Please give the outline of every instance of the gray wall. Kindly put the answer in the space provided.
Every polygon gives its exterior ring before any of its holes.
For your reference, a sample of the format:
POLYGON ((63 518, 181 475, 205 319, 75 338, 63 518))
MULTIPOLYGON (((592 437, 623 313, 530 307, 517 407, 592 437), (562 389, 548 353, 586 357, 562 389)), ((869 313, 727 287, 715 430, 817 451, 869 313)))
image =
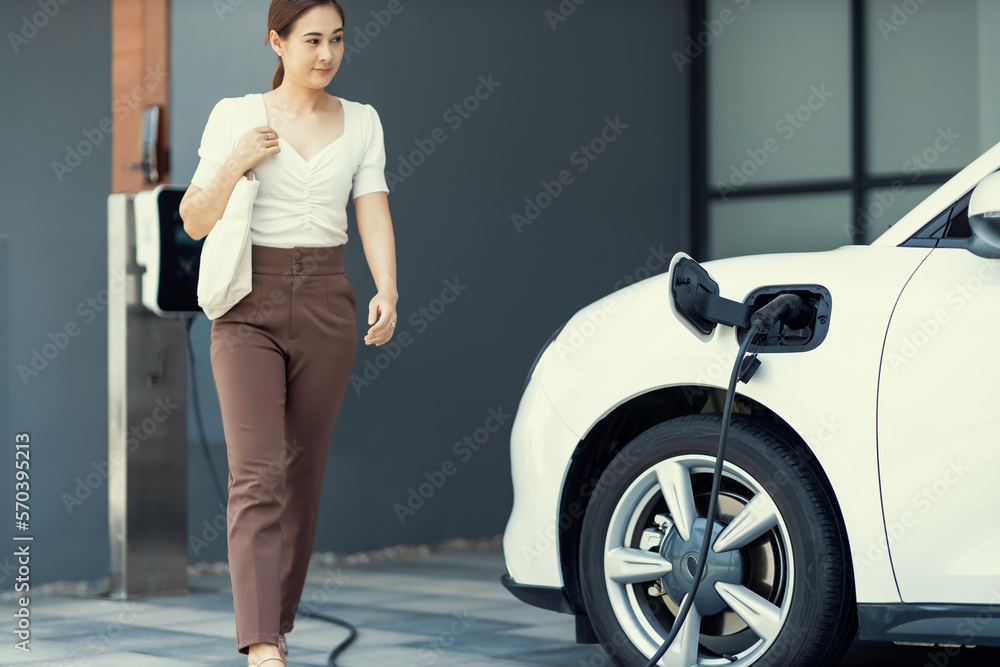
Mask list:
MULTIPOLYGON (((387 363, 389 349, 359 346, 355 375, 382 361, 377 379, 347 393, 331 444, 315 549, 349 552, 391 545, 498 535, 505 526, 512 500, 508 446, 512 416, 475 451, 453 446, 483 428, 491 410, 514 415, 526 373, 542 342, 576 310, 644 273, 652 248, 667 253, 687 248, 687 74, 678 74, 671 55, 682 48, 687 19, 681 2, 589 0, 553 30, 544 14, 560 3, 530 1, 402 0, 403 10, 339 70, 328 92, 377 107, 385 129, 388 173, 438 127, 449 137, 389 195, 396 237, 399 300, 396 342, 407 332, 411 343, 387 363), (519 234, 511 219, 566 169, 574 181, 519 234), (449 459, 457 470, 402 524, 394 509, 449 459), (490 75, 502 85, 457 129, 442 116, 490 75), (600 135, 608 117, 629 126, 583 173, 571 154, 600 135), (467 287, 441 311, 437 300, 449 279, 467 287), (421 308, 438 314, 424 321, 421 308)), ((0 277, 17 276, 17 291, 6 279, 0 286, 0 305, 9 336, 7 359, 10 415, 2 426, 7 442, 18 429, 33 432, 33 529, 43 539, 34 562, 35 581, 103 576, 107 571, 107 497, 103 487, 70 516, 58 498, 106 456, 106 326, 100 317, 85 325, 75 308, 106 285, 105 198, 109 188, 109 144, 103 144, 60 184, 48 167, 81 132, 109 114, 109 2, 70 3, 23 55, 3 54, 3 75, 19 103, 3 105, 3 126, 14 130, 10 161, 4 161, 5 211, 0 230, 0 277), (26 388, 14 370, 72 318, 84 331, 26 388), (55 547, 73 545, 72 560, 55 547)), ((209 111, 219 98, 269 90, 275 58, 265 43, 267 0, 245 0, 219 17, 216 3, 173 0, 171 78, 172 182, 187 185, 197 163, 197 145, 209 111)), ((200 406, 219 477, 225 486, 225 447, 208 354, 210 321, 199 317, 192 328, 200 406)), ((189 528, 195 537, 217 515, 189 393, 189 528)), ((366 314, 374 288, 351 207, 345 268, 357 296, 359 340, 367 329, 366 314)), ((356 26, 390 3, 346 1, 348 42, 354 42, 356 26)), ((0 5, 0 26, 11 27, 38 5, 21 0, 0 5)), ((224 536, 188 553, 190 562, 226 559, 224 536)), ((11 498, 12 460, 0 462, 0 492, 11 498)))
MULTIPOLYGON (((107 324, 100 300, 107 285, 106 201, 110 189, 111 135, 100 132, 102 120, 115 118, 111 102, 111 1, 53 3, 59 10, 48 18, 35 0, 10 0, 0 3, 0 88, 5 96, 0 109, 4 156, 0 164, 0 336, 4 373, 0 395, 0 496, 5 512, 14 512, 14 434, 30 433, 30 533, 33 537, 30 583, 105 576, 108 571, 107 486, 102 477, 91 495, 71 514, 64 507, 63 494, 74 495, 78 477, 84 478, 107 458, 107 324), (59 174, 71 146, 83 156, 78 164, 59 174), (23 382, 18 367, 31 368, 35 352, 39 352, 38 372, 23 382), (14 50, 8 33, 23 33, 28 39, 14 50), (67 327, 77 334, 60 340, 67 327)), ((12 546, 0 556, 0 587, 13 591, 12 546)))

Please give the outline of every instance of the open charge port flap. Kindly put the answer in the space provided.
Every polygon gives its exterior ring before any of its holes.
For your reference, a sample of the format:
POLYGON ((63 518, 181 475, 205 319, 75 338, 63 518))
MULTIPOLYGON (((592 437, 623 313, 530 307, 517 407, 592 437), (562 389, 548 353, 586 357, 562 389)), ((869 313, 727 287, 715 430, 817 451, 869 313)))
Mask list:
MULTIPOLYGON (((828 331, 832 306, 832 299, 828 289, 819 285, 780 285, 757 288, 747 295, 743 302, 755 311, 761 308, 779 295, 789 293, 799 296, 812 305, 812 320, 808 323, 798 323, 794 329, 779 321, 770 330, 758 338, 755 351, 772 353, 789 352, 801 352, 815 349, 825 338, 828 331)), ((748 328, 736 327, 737 343, 742 344, 748 328)))

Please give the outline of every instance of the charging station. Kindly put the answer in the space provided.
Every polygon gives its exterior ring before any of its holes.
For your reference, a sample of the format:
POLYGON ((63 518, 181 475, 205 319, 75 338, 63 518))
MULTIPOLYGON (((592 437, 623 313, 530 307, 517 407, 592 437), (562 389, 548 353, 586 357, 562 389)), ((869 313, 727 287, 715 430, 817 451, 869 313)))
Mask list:
POLYGON ((161 185, 149 191, 111 194, 108 199, 108 471, 110 559, 110 597, 117 599, 188 592, 187 569, 187 407, 188 321, 202 312, 196 301, 197 274, 202 241, 193 241, 184 230, 178 211, 185 187, 161 185))

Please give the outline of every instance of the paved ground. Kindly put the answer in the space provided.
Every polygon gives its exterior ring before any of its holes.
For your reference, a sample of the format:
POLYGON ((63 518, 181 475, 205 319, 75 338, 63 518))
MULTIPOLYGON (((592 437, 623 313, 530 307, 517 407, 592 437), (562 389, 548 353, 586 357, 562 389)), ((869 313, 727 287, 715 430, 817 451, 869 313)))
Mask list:
MULTIPOLYGON (((314 560, 300 607, 346 619, 359 627, 359 636, 337 660, 339 667, 474 667, 611 666, 599 646, 575 644, 571 617, 533 608, 514 599, 498 582, 505 569, 502 554, 496 551, 483 553, 434 553, 406 559, 333 566, 314 560)), ((0 664, 69 665, 111 667, 176 667, 180 665, 212 665, 238 667, 247 663, 236 651, 233 605, 227 572, 214 576, 192 576, 188 595, 119 601, 73 596, 35 596, 32 601, 32 652, 28 654, 12 649, 12 621, 5 611, 5 642, 0 651, 0 664)), ((947 657, 941 648, 900 647, 856 644, 841 667, 946 667, 991 666, 1000 665, 1000 651, 993 649, 966 649, 957 656, 947 657)), ((326 665, 329 651, 348 635, 344 628, 300 615, 289 637, 289 666, 326 665)))

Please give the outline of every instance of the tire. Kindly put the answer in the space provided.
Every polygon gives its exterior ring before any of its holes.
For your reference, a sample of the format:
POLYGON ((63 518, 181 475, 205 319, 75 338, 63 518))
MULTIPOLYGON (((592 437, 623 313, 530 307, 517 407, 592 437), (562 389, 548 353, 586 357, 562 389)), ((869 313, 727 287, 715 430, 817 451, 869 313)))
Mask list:
MULTIPOLYGON (((741 415, 731 415, 713 542, 695 601, 676 640, 658 664, 679 667, 698 665, 823 667, 837 664, 857 632, 857 614, 849 552, 833 501, 815 469, 774 431, 741 415)), ((721 426, 721 415, 700 414, 671 420, 648 429, 626 445, 603 472, 589 501, 582 526, 579 563, 582 595, 590 621, 605 651, 619 667, 643 667, 663 642, 690 587, 702 543, 721 426)))

